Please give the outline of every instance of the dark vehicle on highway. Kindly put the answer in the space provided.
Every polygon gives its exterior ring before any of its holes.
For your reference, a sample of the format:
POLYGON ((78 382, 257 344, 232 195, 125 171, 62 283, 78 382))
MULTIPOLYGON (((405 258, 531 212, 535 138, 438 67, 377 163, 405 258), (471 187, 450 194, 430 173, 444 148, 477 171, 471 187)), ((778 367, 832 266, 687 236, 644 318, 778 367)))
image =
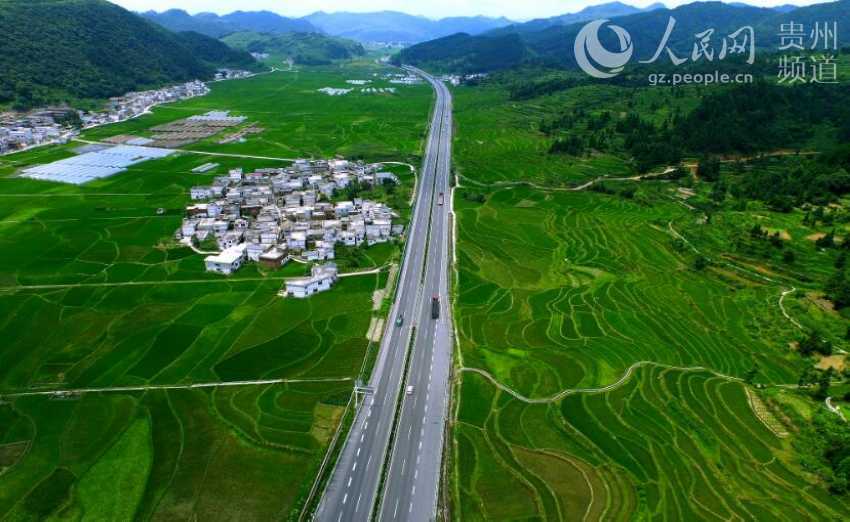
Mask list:
POLYGON ((436 295, 432 297, 432 319, 438 319, 440 315, 440 306, 439 295, 436 295))
POLYGON ((397 327, 401 327, 402 326, 404 321, 404 317, 403 314, 399 314, 397 318, 395 323, 397 327))

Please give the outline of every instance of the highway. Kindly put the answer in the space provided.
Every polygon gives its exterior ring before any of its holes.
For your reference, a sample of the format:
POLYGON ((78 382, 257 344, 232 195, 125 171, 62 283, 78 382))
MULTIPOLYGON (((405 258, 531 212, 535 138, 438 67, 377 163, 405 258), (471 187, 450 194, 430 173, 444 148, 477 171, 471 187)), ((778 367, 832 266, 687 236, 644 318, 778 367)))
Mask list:
POLYGON ((432 520, 436 514, 444 427, 447 414, 452 345, 450 311, 448 304, 449 191, 452 122, 450 93, 443 83, 417 69, 409 68, 427 80, 435 89, 436 97, 424 159, 395 302, 392 306, 375 367, 369 383, 371 391, 364 397, 314 517, 322 522, 369 521, 375 510, 381 520, 432 520), (431 315, 431 297, 440 295, 440 318, 434 321, 431 315), (378 495, 385 464, 388 468, 383 494, 378 495), (397 411, 400 419, 391 449, 391 437, 397 411), (413 386, 413 394, 403 393, 406 386, 413 386), (395 324, 399 317, 403 318, 401 326, 395 324))

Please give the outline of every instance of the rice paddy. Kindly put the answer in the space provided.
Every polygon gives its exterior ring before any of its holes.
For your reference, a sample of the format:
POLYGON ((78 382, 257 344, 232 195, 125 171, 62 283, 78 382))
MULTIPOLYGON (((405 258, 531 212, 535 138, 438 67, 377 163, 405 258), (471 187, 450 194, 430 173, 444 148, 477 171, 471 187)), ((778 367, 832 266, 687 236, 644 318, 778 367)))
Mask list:
MULTIPOLYGON (((804 361, 792 347, 804 328, 817 326, 839 347, 846 349, 843 318, 816 305, 810 291, 831 272, 832 254, 820 253, 806 240, 800 212, 784 215, 757 208, 715 213, 708 228, 699 214, 670 195, 670 184, 645 182, 633 198, 564 189, 603 175, 615 177, 630 173, 628 162, 603 166, 601 156, 565 159, 546 154, 546 140, 533 125, 551 98, 513 103, 495 89, 458 89, 456 159, 461 177, 454 201, 458 235, 454 312, 459 346, 449 485, 454 520, 758 520, 843 519, 850 510, 847 498, 831 494, 822 480, 804 467, 793 441, 799 426, 775 412, 775 403, 745 381, 754 372, 759 385, 794 385, 810 361, 804 361), (729 254, 729 241, 756 222, 786 231, 798 264, 783 268, 774 260, 729 254), (718 260, 706 269, 695 269, 695 260, 702 255, 718 260), (482 125, 498 113, 502 125, 482 125)), ((576 89, 558 99, 611 96, 609 92, 577 93, 576 89)), ((782 391, 784 401, 798 408, 801 397, 782 391)))
MULTIPOLYGON (((176 152, 170 156, 128 166, 125 172, 77 186, 39 181, 17 176, 21 169, 70 157, 79 143, 34 150, 0 159, 0 414, 0 520, 234 520, 277 520, 297 516, 342 416, 371 345, 365 336, 374 315, 373 293, 387 285, 387 273, 341 279, 332 291, 304 300, 285 300, 277 296, 284 277, 303 274, 308 268, 295 262, 275 272, 250 264, 229 278, 204 272, 203 256, 173 241, 189 199, 189 189, 235 167, 252 169, 289 164, 285 161, 176 152), (68 396, 20 395, 32 391, 151 386, 141 390, 99 391, 68 396), (276 382, 222 387, 191 387, 196 384, 264 380, 276 382), (193 171, 210 162, 217 165, 201 174, 193 171)), ((91 139, 129 133, 147 135, 150 127, 209 111, 201 105, 253 115, 270 131, 227 146, 197 143, 197 149, 260 156, 330 157, 357 152, 365 159, 417 160, 431 96, 427 89, 391 104, 372 103, 359 97, 314 106, 303 86, 347 79, 348 71, 304 70, 296 75, 268 75, 247 81, 215 83, 210 99, 159 107, 149 116, 87 132, 91 139)), ((398 255, 396 245, 383 245, 350 259, 339 259, 342 269, 382 266, 398 255)), ((411 187, 396 192, 406 204, 411 187)), ((406 185, 414 180, 410 173, 401 177, 406 185)))

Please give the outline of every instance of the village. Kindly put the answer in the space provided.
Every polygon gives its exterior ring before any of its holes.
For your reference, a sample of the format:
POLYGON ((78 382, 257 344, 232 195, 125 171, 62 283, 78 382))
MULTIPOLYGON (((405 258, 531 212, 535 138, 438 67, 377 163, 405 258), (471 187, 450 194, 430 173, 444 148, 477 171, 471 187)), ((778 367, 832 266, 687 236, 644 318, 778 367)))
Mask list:
MULTIPOLYGON (((207 84, 199 80, 148 91, 132 92, 109 100, 104 110, 93 112, 78 111, 66 106, 37 109, 26 114, 12 112, 0 114, 0 155, 13 153, 44 145, 65 143, 76 136, 80 130, 128 120, 146 113, 154 106, 206 95, 210 92, 207 84)), ((215 76, 215 81, 245 78, 254 75, 248 71, 229 69, 219 69, 215 76)))
POLYGON ((348 188, 400 183, 394 173, 382 171, 383 164, 366 164, 344 160, 309 160, 303 159, 286 168, 266 168, 247 173, 238 168, 230 170, 227 176, 216 177, 211 185, 193 187, 189 194, 194 203, 187 207, 181 228, 176 232, 176 239, 200 253, 207 254, 205 265, 207 271, 227 275, 235 274, 245 263, 253 262, 270 269, 277 269, 290 261, 313 265, 310 276, 287 279, 281 296, 302 298, 330 289, 339 276, 335 263, 337 245, 349 247, 370 246, 399 238, 404 233, 404 225, 393 222, 399 217, 395 211, 382 203, 354 197, 347 200, 344 196, 348 188), (219 252, 203 251, 211 245, 219 252))
POLYGON ((7 113, 0 117, 0 154, 12 153, 38 146, 66 142, 78 134, 80 128, 85 129, 130 119, 145 113, 153 106, 205 95, 210 90, 202 81, 193 81, 178 85, 154 90, 128 93, 120 97, 111 98, 103 111, 95 112, 76 111, 68 107, 58 107, 35 110, 27 114, 7 113))

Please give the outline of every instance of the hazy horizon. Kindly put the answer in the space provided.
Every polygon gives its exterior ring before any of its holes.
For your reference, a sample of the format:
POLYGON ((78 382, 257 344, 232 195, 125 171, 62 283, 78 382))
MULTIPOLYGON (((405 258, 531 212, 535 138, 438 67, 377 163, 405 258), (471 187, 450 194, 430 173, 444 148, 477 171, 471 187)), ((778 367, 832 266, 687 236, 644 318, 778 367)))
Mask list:
MULTIPOLYGON (((434 19, 458 16, 473 16, 504 17, 519 21, 577 12, 589 6, 609 3, 605 0, 537 0, 530 5, 502 0, 430 0, 426 2, 415 0, 303 0, 294 5, 285 3, 280 0, 245 0, 235 7, 231 0, 109 0, 114 3, 135 11, 164 11, 170 9, 181 9, 193 14, 207 12, 226 14, 237 10, 250 11, 269 10, 288 17, 302 17, 319 11, 330 12, 354 12, 397 11, 434 19)), ((828 2, 814 0, 790 1, 780 0, 752 0, 743 3, 759 7, 773 7, 788 4, 802 6, 828 2)), ((645 7, 657 2, 652 0, 622 1, 635 7, 645 7)), ((660 2, 671 8, 693 2, 686 0, 660 2)))

